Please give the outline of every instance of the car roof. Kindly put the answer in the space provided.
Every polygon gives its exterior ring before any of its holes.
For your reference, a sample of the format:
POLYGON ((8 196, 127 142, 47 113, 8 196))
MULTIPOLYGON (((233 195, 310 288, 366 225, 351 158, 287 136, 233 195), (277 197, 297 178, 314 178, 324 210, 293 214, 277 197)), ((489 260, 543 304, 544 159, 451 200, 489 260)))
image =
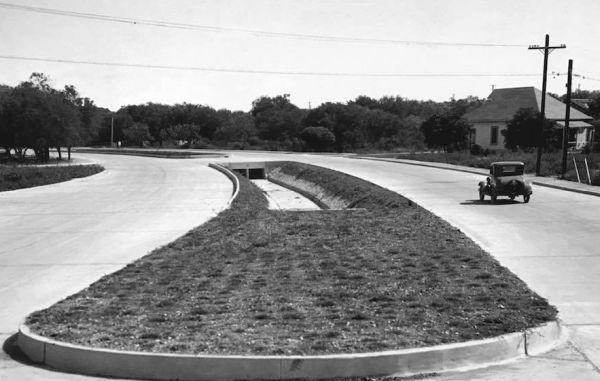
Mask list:
POLYGON ((493 166, 497 166, 498 165, 502 166, 507 165, 520 165, 524 166, 524 163, 519 161, 502 161, 498 162, 494 162, 490 164, 493 166))

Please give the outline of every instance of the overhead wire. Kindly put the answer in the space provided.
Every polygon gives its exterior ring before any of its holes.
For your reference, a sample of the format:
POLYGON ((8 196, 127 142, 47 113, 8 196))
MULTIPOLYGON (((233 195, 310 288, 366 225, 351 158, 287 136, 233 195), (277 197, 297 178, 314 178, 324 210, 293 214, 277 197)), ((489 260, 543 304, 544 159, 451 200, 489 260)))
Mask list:
MULTIPOLYGON (((586 80, 599 81, 600 81, 600 78, 592 77, 586 74, 572 73, 572 76, 578 78, 586 80)), ((567 73, 552 72, 552 75, 555 76, 566 76, 569 74, 567 73)))
POLYGON ((572 75, 579 78, 584 79, 595 81, 600 81, 600 78, 591 77, 587 75, 579 74, 577 74, 573 73, 572 75))
POLYGON ((261 70, 246 69, 226 68, 187 66, 162 65, 134 63, 110 62, 94 61, 40 57, 21 56, 9 55, 0 55, 0 59, 44 62, 104 66, 137 68, 170 70, 191 71, 218 72, 246 74, 298 75, 299 76, 320 76, 343 77, 458 77, 520 77, 539 76, 539 73, 432 73, 363 73, 341 72, 319 72, 297 71, 261 70))
POLYGON ((9 3, 0 2, 0 8, 55 15, 88 19, 127 24, 152 26, 156 27, 180 29, 193 30, 211 32, 233 32, 253 34, 257 36, 298 39, 329 42, 364 43, 414 45, 433 46, 489 47, 518 48, 526 47, 529 45, 521 44, 487 43, 471 42, 455 42, 385 39, 337 36, 268 31, 240 28, 226 27, 183 23, 146 19, 141 19, 107 15, 103 14, 90 13, 70 11, 50 8, 27 6, 9 3))

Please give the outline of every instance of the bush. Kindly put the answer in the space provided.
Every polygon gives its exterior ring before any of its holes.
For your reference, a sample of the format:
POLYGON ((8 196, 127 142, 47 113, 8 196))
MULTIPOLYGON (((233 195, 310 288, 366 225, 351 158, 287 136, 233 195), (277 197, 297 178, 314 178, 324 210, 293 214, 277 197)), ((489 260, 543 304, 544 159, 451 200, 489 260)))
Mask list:
POLYGON ((307 127, 301 132, 300 136, 306 143, 308 150, 314 150, 318 151, 325 150, 331 147, 335 144, 336 139, 334 134, 328 129, 324 127, 320 127, 307 127))
POLYGON ((471 147, 470 152, 472 155, 481 155, 483 154, 483 150, 481 146, 477 144, 473 144, 471 147))
POLYGON ((4 173, 3 177, 5 181, 7 181, 16 182, 21 180, 21 175, 15 172, 9 172, 5 174, 4 173))

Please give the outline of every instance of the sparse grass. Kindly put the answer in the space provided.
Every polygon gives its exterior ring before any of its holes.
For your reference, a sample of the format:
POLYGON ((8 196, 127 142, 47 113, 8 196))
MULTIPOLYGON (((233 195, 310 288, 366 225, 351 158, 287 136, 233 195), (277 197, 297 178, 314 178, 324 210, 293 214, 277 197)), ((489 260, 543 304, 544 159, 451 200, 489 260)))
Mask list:
POLYGON ((556 310, 458 230, 399 195, 337 172, 312 167, 288 165, 289 172, 325 171, 325 188, 343 186, 339 194, 362 199, 356 205, 368 209, 306 212, 270 211, 261 191, 245 179, 240 179, 240 193, 229 209, 175 241, 49 308, 30 315, 26 323, 38 334, 71 343, 124 350, 183 353, 278 355, 360 352, 416 347, 490 337, 535 326, 555 318, 556 310), (368 198, 358 197, 363 192, 368 198))
POLYGON ((86 177, 100 172, 105 169, 98 165, 57 166, 42 166, 20 165, 8 165, 0 164, 0 192, 56 183, 62 182, 76 178, 86 177))

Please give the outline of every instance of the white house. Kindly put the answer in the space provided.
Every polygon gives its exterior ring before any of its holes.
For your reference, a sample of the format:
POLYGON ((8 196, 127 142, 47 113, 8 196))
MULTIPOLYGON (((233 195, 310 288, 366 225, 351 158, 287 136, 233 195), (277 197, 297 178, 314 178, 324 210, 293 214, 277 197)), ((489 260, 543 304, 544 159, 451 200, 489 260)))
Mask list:
MULTIPOLYGON (((467 113, 463 117, 472 124, 471 133, 471 143, 479 145, 483 148, 500 150, 504 148, 504 137, 501 132, 506 129, 507 124, 520 108, 531 108, 536 112, 541 112, 541 91, 533 87, 520 87, 518 88, 511 88, 495 89, 481 106, 467 113)), ((594 119, 571 106, 569 122, 569 144, 578 149, 593 141, 593 126, 588 123, 594 119)), ((545 115, 547 119, 556 123, 559 128, 564 126, 566 104, 547 93, 545 115)))

